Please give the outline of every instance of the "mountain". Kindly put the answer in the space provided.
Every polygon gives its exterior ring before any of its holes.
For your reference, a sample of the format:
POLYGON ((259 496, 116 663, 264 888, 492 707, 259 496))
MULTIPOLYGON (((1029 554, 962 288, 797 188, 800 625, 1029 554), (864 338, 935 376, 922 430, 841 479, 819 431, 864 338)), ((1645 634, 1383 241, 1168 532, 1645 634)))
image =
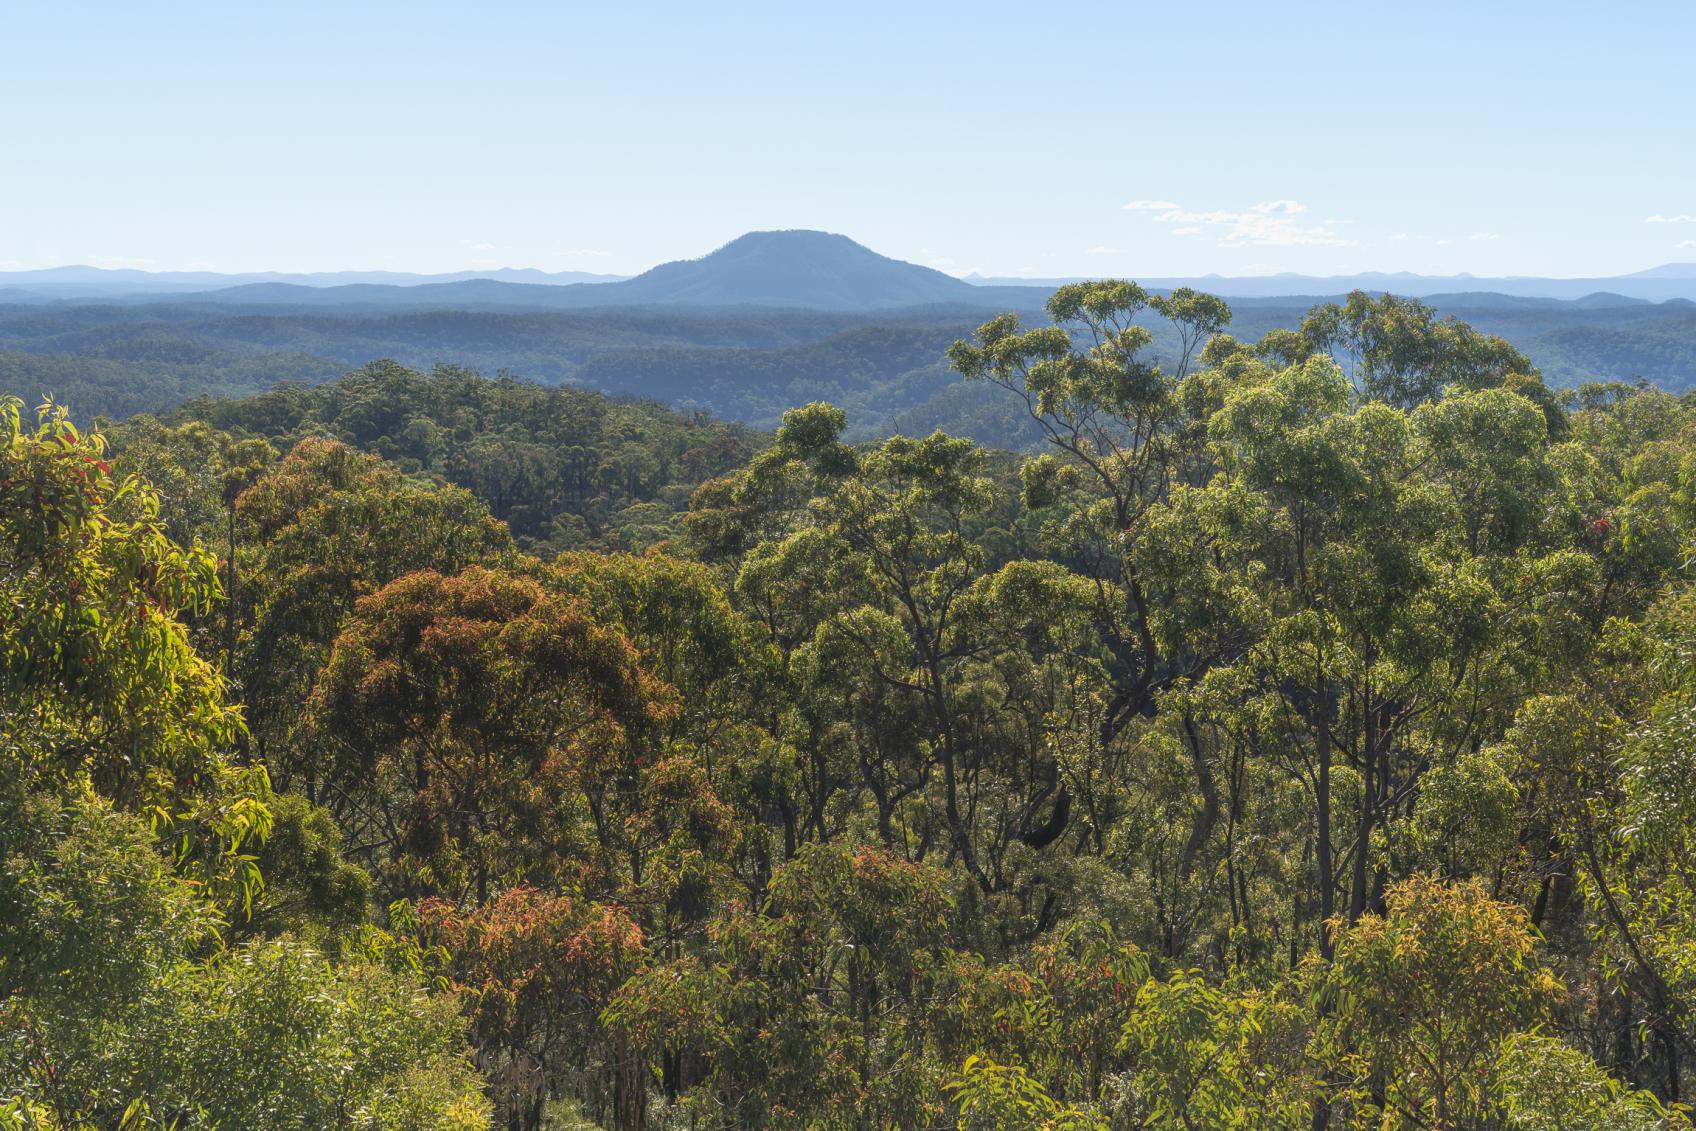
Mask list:
MULTIPOLYGON (((1054 288, 1083 278, 952 277, 937 270, 883 256, 842 235, 808 230, 749 232, 701 258, 664 263, 634 277, 507 268, 428 275, 381 271, 223 274, 212 272, 158 272, 78 266, 0 273, 0 304, 106 299, 125 303, 166 301, 282 307, 362 306, 436 309, 577 310, 594 307, 747 306, 856 311, 942 305, 982 309, 1038 306, 1054 288)), ((1614 277, 1576 278, 1429 276, 1403 271, 1331 276, 1302 275, 1153 277, 1133 270, 1128 274, 1153 291, 1189 286, 1235 300, 1297 299, 1339 295, 1357 289, 1426 298, 1485 293, 1516 299, 1604 302, 1696 300, 1696 263, 1673 263, 1614 277)))
POLYGON ((1040 307, 1051 287, 979 287, 932 269, 882 256, 844 236, 814 231, 777 231, 749 233, 699 259, 665 263, 631 279, 561 285, 479 277, 404 285, 360 281, 327 286, 322 279, 309 285, 284 279, 262 280, 211 289, 163 291, 153 288, 109 296, 117 303, 230 304, 284 308, 339 306, 427 309, 537 310, 577 310, 595 307, 750 307, 847 311, 867 311, 938 306, 978 309, 1040 307))
MULTIPOLYGON (((1286 298, 1343 294, 1356 289, 1429 299, 1464 293, 1549 300, 1586 300, 1599 295, 1621 301, 1696 300, 1696 264, 1670 264, 1621 276, 1576 278, 1506 277, 1485 278, 1466 273, 1448 276, 1431 276, 1408 272, 1371 272, 1333 276, 1312 276, 1285 272, 1272 275, 1228 277, 1215 274, 1180 277, 1159 277, 1132 272, 1130 276, 1152 290, 1171 290, 1183 285, 1232 299, 1255 298, 1286 298)), ((1082 277, 1031 279, 969 275, 963 280, 980 287, 1054 286, 1081 281, 1082 277)))
POLYGON ((133 303, 155 303, 165 300, 175 303, 257 306, 280 308, 307 307, 403 307, 441 310, 491 308, 518 309, 568 309, 607 304, 596 301, 591 293, 614 283, 556 285, 500 281, 483 277, 461 280, 406 285, 365 283, 320 286, 285 282, 255 282, 208 291, 120 296, 122 301, 133 303))
POLYGON ((871 310, 943 304, 987 307, 1032 296, 975 286, 936 270, 879 255, 845 236, 817 231, 794 230, 747 233, 702 258, 664 263, 632 278, 510 270, 437 276, 407 276, 381 272, 353 272, 295 275, 278 273, 238 276, 201 272, 151 272, 72 267, 0 274, 0 284, 25 290, 43 298, 85 298, 107 296, 129 302, 177 301, 288 307, 334 305, 567 309, 608 306, 751 306, 833 310, 871 310))
POLYGON ((476 279, 555 286, 621 281, 629 276, 578 271, 547 272, 532 268, 508 268, 428 274, 378 270, 298 273, 274 272, 225 273, 210 271, 171 271, 153 272, 130 268, 103 268, 85 265, 71 265, 0 273, 0 295, 7 295, 6 301, 19 301, 11 292, 27 291, 35 301, 132 295, 171 295, 229 289, 253 284, 277 284, 320 289, 369 284, 403 287, 461 282, 476 279))
POLYGON ((1677 263, 1663 265, 1630 274, 1623 278, 1654 279, 1696 279, 1696 263, 1677 263))
MULTIPOLYGON (((449 362, 622 396, 649 398, 763 427, 773 426, 786 409, 824 398, 848 410, 855 440, 942 428, 1002 447, 1022 448, 1034 440, 1021 403, 980 384, 962 383, 944 361, 948 343, 971 334, 995 310, 1014 310, 1026 324, 1042 324, 1042 288, 978 289, 989 301, 856 310, 793 309, 758 305, 624 305, 552 310, 498 300, 516 294, 568 299, 625 285, 536 286, 475 280, 406 288, 362 285, 331 289, 266 283, 182 302, 111 300, 90 304, 0 302, 0 394, 17 394, 33 405, 51 393, 83 414, 158 411, 200 394, 241 396, 284 382, 312 385, 383 357, 422 369, 449 362), (387 297, 410 296, 417 305, 396 305, 387 297)), ((1647 379, 1675 392, 1696 386, 1696 302, 1651 303, 1604 294, 1563 301, 1464 291, 1430 298, 1437 309, 1514 342, 1555 386, 1600 379, 1647 379)), ((1299 324, 1311 303, 1339 298, 1335 293, 1307 298, 1232 298, 1229 332, 1244 342, 1299 324)), ((1168 326, 1148 317, 1156 357, 1170 357, 1180 347, 1168 326)))
MULTIPOLYGON (((961 384, 943 359, 948 345, 1002 310, 1038 324, 1053 285, 984 286, 877 254, 843 236, 814 231, 751 232, 698 259, 664 264, 629 280, 571 284, 476 278, 397 284, 385 282, 272 279, 172 295, 158 289, 85 301, 39 298, 36 285, 76 285, 79 271, 61 271, 7 295, 8 279, 0 275, 0 392, 35 398, 57 393, 84 411, 117 414, 165 407, 198 393, 243 394, 286 381, 313 384, 382 357, 420 368, 448 362, 623 396, 648 397, 766 427, 790 407, 825 398, 849 408, 857 436, 944 427, 1012 448, 1028 443, 1028 427, 1010 403, 961 384)), ((1462 277, 1362 275, 1336 279, 1288 275, 1255 279, 1141 279, 1154 290, 1190 282, 1227 297, 1233 313, 1229 331, 1244 342, 1299 323, 1309 307, 1357 287, 1415 295, 1519 346, 1554 385, 1641 377, 1673 391, 1696 387, 1696 306, 1683 296, 1650 301, 1643 289, 1696 288, 1671 265, 1635 279, 1518 281, 1517 291, 1500 294, 1501 281, 1462 277), (1533 283, 1568 293, 1535 295, 1533 283)), ((1154 354, 1168 357, 1178 348, 1167 327, 1150 315, 1154 354)))
POLYGON ((752 305, 862 310, 948 303, 980 303, 984 297, 977 287, 942 272, 877 254, 845 236, 817 231, 794 230, 747 233, 700 259, 665 263, 595 295, 597 301, 647 305, 752 305))

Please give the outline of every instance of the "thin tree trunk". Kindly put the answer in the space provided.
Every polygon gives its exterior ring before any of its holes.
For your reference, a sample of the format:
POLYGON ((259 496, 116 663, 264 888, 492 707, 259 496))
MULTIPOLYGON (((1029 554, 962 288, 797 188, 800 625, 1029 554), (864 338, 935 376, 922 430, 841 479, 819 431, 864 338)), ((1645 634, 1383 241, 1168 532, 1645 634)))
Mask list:
POLYGON ((1333 881, 1335 865, 1331 823, 1331 784, 1332 752, 1329 723, 1331 694, 1328 685, 1324 685, 1322 713, 1317 735, 1318 769, 1316 788, 1317 816, 1317 862, 1320 906, 1319 947, 1321 955, 1327 962, 1332 958, 1333 948, 1327 924, 1334 914, 1334 896, 1333 881))

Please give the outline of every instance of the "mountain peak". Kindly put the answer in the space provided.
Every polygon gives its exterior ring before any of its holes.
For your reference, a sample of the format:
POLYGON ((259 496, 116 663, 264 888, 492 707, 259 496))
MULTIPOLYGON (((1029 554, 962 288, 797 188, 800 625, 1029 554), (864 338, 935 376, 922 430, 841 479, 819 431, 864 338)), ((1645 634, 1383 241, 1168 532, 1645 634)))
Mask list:
POLYGON ((1660 266, 1632 273, 1622 277, 1627 278, 1659 278, 1682 279, 1696 279, 1696 263, 1668 263, 1660 266))
POLYGON ((750 231, 733 239, 721 247, 718 251, 752 248, 798 248, 810 246, 820 249, 855 249, 866 252, 870 251, 846 235, 813 229, 772 229, 750 231))
POLYGON ((842 235, 822 231, 799 229, 749 232, 698 259, 669 262, 596 295, 602 301, 691 305, 758 305, 836 309, 871 309, 973 300, 978 292, 968 283, 927 267, 885 257, 842 235))

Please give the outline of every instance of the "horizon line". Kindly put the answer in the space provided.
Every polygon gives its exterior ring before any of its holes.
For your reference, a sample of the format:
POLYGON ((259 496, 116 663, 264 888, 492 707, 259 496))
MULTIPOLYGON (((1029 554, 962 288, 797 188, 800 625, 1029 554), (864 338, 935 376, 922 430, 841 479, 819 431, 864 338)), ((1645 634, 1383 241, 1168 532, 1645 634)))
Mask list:
MULTIPOLYGON (((1256 281, 1287 279, 1335 280, 1361 278, 1400 278, 1424 280, 1523 281, 1555 281, 1620 280, 1638 278, 1649 272, 1675 267, 1690 267, 1691 275, 1672 278, 1696 278, 1696 261, 1667 261, 1631 272, 1600 275, 1480 274, 1465 271, 1448 274, 1433 274, 1407 270, 1368 269, 1343 273, 1319 274, 1287 270, 1259 273, 1225 274, 1218 272, 1184 273, 1061 273, 1049 275, 1025 275, 990 273, 979 270, 956 273, 898 258, 895 262, 931 269, 970 285, 977 281, 1006 285, 1043 285, 1058 280, 1129 279, 1256 281)), ((174 267, 104 266, 87 261, 36 266, 0 268, 0 278, 68 271, 87 271, 110 275, 145 276, 155 278, 176 275, 207 275, 225 278, 260 275, 294 276, 301 277, 380 274, 425 279, 450 275, 471 276, 462 282, 502 273, 530 273, 552 278, 567 275, 592 275, 609 282, 633 279, 653 268, 631 274, 568 268, 555 270, 534 266, 465 267, 436 270, 418 270, 387 267, 347 267, 294 270, 278 268, 232 269, 209 267, 174 267)), ((601 285, 591 282, 560 284, 565 285, 601 285)))

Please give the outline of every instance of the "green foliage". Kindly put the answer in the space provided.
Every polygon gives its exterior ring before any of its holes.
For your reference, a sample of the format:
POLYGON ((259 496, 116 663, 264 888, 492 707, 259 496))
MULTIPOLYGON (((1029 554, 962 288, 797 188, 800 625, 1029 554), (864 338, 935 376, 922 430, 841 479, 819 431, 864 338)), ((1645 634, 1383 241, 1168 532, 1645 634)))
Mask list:
POLYGON ((1494 1068, 1495 1083, 1507 1109, 1506 1127, 1528 1131, 1666 1131, 1690 1126, 1681 1112, 1666 1109, 1652 1094, 1623 1087, 1580 1052, 1551 1037, 1523 1033, 1509 1040, 1494 1068))
POLYGON ((948 352, 967 388, 1010 405, 1044 449, 1023 459, 940 431, 855 444, 848 411, 822 402, 790 407, 770 443, 701 418, 504 381, 375 365, 331 386, 193 407, 194 420, 130 422, 108 456, 61 413, 10 413, 0 520, 0 678, 0 983, 0 1125, 397 1126, 699 1128, 1029 1127, 1358 1131, 1681 1126, 1696 1053, 1696 631, 1688 568, 1696 533, 1696 421, 1683 401, 1649 389, 1598 383, 1558 403, 1514 347, 1416 303, 1354 295, 1252 345, 1220 334, 1231 313, 1218 298, 1109 281, 1060 288, 1039 325, 999 316, 948 352))
POLYGON ((137 1089, 156 1107, 193 1114, 185 1123, 210 1127, 270 1125, 469 1129, 486 1127, 487 1111, 477 1075, 465 1058, 463 1027, 451 1000, 426 996, 410 979, 363 966, 333 966, 299 944, 273 943, 240 948, 197 967, 174 970, 159 989, 163 1001, 128 1040, 152 1053, 138 1074, 137 1089))
POLYGON ((243 592, 233 659, 257 750, 285 786, 306 778, 306 794, 315 799, 315 756, 304 744, 304 707, 344 622, 360 599, 405 574, 430 567, 452 571, 474 563, 499 563, 512 554, 510 535, 468 492, 407 478, 390 465, 330 440, 303 440, 272 470, 237 497, 233 518, 250 540, 241 572, 250 579, 243 592))
POLYGON ((1000 1065, 972 1055, 963 1064, 959 1078, 947 1086, 960 1111, 962 1128, 1002 1128, 1020 1131, 1105 1131, 1111 1125, 1095 1114, 1058 1103, 1019 1066, 1000 1065))
POLYGON ((642 972, 620 987, 604 1016, 613 1031, 667 1066, 661 1084, 671 1091, 694 1084, 689 1110, 712 1127, 851 1127, 864 1116, 884 1124, 916 1125, 937 1115, 935 1069, 920 1058, 928 1004, 947 975, 946 926, 950 905, 937 872, 877 850, 809 846, 776 872, 760 908, 732 903, 707 928, 714 948, 705 961, 690 957, 642 972))
POLYGON ((178 413, 222 430, 286 444, 308 436, 328 436, 384 458, 406 472, 425 472, 473 492, 522 544, 550 551, 584 548, 641 550, 678 534, 677 520, 695 484, 745 463, 756 441, 754 434, 698 414, 689 416, 652 403, 615 401, 580 388, 551 388, 444 367, 429 374, 378 361, 333 382, 310 388, 288 386, 242 401, 194 400, 178 413))
MULTIPOLYGON (((292 925, 330 935, 362 918, 365 886, 333 857, 340 833, 294 799, 274 804, 264 766, 236 764, 231 750, 246 732, 223 679, 195 649, 195 635, 180 617, 205 615, 221 594, 211 554, 174 543, 159 516, 159 498, 144 482, 114 474, 99 434, 81 434, 51 405, 28 424, 16 400, 0 403, 0 601, 10 612, 0 631, 0 981, 0 1121, 37 1128, 256 1125, 479 1128, 488 1122, 453 1002, 426 996, 412 980, 357 966, 333 966, 300 941, 281 939, 224 950, 233 933, 292 925), (278 860, 316 839, 320 852, 278 860), (277 884, 267 892, 261 861, 272 865, 277 884)), ((265 452, 236 447, 220 489, 224 508, 265 452)))
POLYGON ((1326 1020, 1322 1039, 1327 1056, 1371 1095, 1372 1119, 1381 1126, 1415 1128, 1477 1125, 1496 1105, 1488 1068, 1502 1042, 1514 1034, 1534 1030, 1560 995, 1560 985, 1534 958, 1534 941, 1520 908, 1490 900, 1476 881, 1458 886, 1416 876, 1388 891, 1385 916, 1368 915, 1340 932, 1334 961, 1324 987, 1335 996, 1335 1015, 1326 1020))
POLYGON ((1200 971, 1178 971, 1163 980, 1151 979, 1141 987, 1124 1038, 1136 1065, 1133 1080, 1134 1101, 1149 1128, 1215 1128, 1248 1131, 1293 1131, 1310 1126, 1312 1100, 1320 1086, 1317 1073, 1302 1070, 1299 1051, 1313 1021, 1297 1004, 1252 994, 1233 994, 1210 983, 1200 971))
POLYGON ((261 942, 224 952, 215 947, 219 917, 194 884, 172 875, 145 824, 90 796, 61 807, 39 796, 23 806, 7 806, 0 838, 6 868, 0 888, 0 1078, 0 1101, 34 1114, 22 1126, 303 1126, 475 1128, 487 1125, 477 1078, 463 1055, 463 1028, 451 1001, 427 996, 412 980, 361 966, 332 966, 311 948, 294 941, 261 942))
POLYGON ((221 595, 212 555, 197 547, 184 550, 170 540, 157 518, 157 499, 144 483, 114 475, 100 435, 79 433, 61 407, 45 406, 30 420, 17 400, 0 400, 0 602, 9 612, 0 626, 0 745, 15 772, 47 787, 67 785, 86 773, 103 791, 135 807, 169 804, 217 769, 218 747, 233 740, 240 728, 240 715, 225 703, 222 681, 195 651, 178 614, 204 612, 221 595))
POLYGON ((1532 374, 1533 364, 1504 340, 1477 333, 1471 326, 1452 316, 1439 321, 1436 311, 1425 303, 1386 294, 1375 299, 1361 291, 1354 291, 1343 304, 1325 304, 1314 308, 1303 321, 1300 331, 1310 349, 1343 355, 1366 395, 1405 409, 1435 399, 1449 387, 1471 391, 1500 386, 1514 375, 1532 374))
POLYGON ((262 846, 254 853, 254 862, 264 883, 263 894, 253 902, 250 913, 234 925, 238 934, 322 936, 330 943, 364 923, 368 917, 373 878, 365 869, 344 859, 345 838, 332 813, 296 794, 281 794, 271 801, 271 826, 262 846))

